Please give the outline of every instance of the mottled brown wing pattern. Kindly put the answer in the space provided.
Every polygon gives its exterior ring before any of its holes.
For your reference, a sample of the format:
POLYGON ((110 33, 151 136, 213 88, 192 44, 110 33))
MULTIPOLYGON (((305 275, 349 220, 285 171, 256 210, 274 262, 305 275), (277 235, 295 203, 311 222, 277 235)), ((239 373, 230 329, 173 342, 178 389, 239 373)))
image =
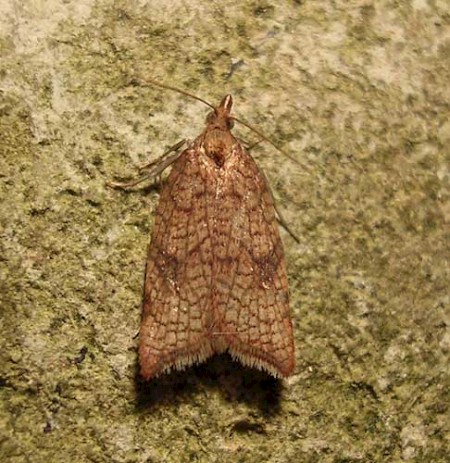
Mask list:
POLYGON ((156 214, 154 227, 147 261, 143 315, 140 331, 139 351, 142 376, 147 379, 172 368, 181 368, 189 364, 205 359, 214 352, 208 337, 211 320, 210 302, 212 261, 211 240, 207 226, 205 184, 202 178, 198 155, 195 148, 191 147, 184 151, 174 163, 170 175, 164 184, 156 214))
POLYGON ((214 305, 216 312, 216 333, 220 345, 226 345, 231 355, 247 365, 265 369, 276 376, 288 376, 294 370, 294 342, 289 307, 288 285, 282 244, 280 237, 271 194, 264 177, 249 154, 240 144, 235 144, 233 153, 224 167, 224 174, 219 180, 216 210, 215 227, 212 239, 214 253, 213 278, 215 291, 214 298, 214 305))
POLYGON ((173 163, 172 170, 162 190, 155 221, 147 262, 143 316, 140 332, 139 352, 142 377, 149 379, 173 368, 180 369, 205 359, 215 353, 227 351, 244 364, 266 370, 276 376, 289 376, 294 370, 294 352, 293 335, 288 303, 288 286, 283 251, 271 193, 264 177, 249 154, 231 133, 233 119, 230 115, 232 104, 232 96, 227 94, 208 117, 205 130, 173 163))

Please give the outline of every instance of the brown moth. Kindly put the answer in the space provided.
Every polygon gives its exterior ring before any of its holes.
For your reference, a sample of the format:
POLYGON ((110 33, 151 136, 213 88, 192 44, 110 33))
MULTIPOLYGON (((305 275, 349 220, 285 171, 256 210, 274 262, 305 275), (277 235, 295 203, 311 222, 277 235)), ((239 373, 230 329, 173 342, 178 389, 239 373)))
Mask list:
POLYGON ((245 147, 231 132, 235 118, 230 115, 233 102, 231 95, 226 95, 207 117, 205 129, 188 147, 165 162, 158 173, 172 163, 172 170, 163 185, 155 219, 146 267, 143 313, 139 337, 140 374, 147 380, 174 369, 183 369, 192 364, 201 362, 214 354, 228 351, 231 356, 245 365, 265 370, 276 377, 286 377, 292 374, 295 366, 293 332, 289 306, 289 295, 284 254, 277 223, 272 195, 264 176, 245 147))

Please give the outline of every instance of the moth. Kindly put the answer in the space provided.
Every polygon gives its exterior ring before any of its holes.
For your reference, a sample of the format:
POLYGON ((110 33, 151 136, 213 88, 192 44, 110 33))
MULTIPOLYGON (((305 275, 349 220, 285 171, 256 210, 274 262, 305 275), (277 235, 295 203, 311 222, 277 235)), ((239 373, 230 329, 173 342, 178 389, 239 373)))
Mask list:
MULTIPOLYGON (((273 198, 265 177, 242 142, 231 133, 235 120, 249 126, 231 115, 233 100, 231 95, 226 95, 216 107, 186 92, 174 89, 197 99, 212 107, 203 132, 184 149, 180 149, 184 141, 175 146, 172 153, 155 167, 158 175, 171 164, 171 171, 163 184, 157 209, 147 258, 142 319, 139 334, 139 351, 140 373, 147 380, 174 369, 182 369, 205 360, 215 354, 226 352, 244 365, 264 370, 276 377, 287 377, 293 373, 295 365, 293 330, 289 306, 289 293, 284 252, 279 232, 273 198)), ((129 187, 138 182, 114 185, 129 187)), ((175 89, 163 84, 155 84, 165 88, 175 89)))

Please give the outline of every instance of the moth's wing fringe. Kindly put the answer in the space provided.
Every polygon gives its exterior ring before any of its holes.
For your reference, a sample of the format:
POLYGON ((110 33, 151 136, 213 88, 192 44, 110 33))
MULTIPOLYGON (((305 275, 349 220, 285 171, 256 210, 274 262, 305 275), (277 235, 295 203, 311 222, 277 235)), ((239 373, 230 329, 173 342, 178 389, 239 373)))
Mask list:
POLYGON ((145 379, 156 378, 163 374, 169 373, 172 371, 182 371, 192 365, 200 363, 206 360, 215 353, 210 343, 205 343, 197 352, 189 352, 187 351, 183 354, 172 352, 166 355, 172 358, 171 360, 160 358, 155 360, 153 369, 149 369, 148 365, 152 363, 150 358, 150 360, 141 365, 141 374, 145 379))
POLYGON ((269 373, 276 378, 281 378, 289 376, 290 372, 283 374, 279 369, 275 367, 271 364, 257 356, 257 353, 249 354, 243 353, 243 352, 232 347, 231 346, 228 350, 231 356, 235 360, 237 360, 244 365, 249 367, 259 369, 257 370, 265 371, 269 373))

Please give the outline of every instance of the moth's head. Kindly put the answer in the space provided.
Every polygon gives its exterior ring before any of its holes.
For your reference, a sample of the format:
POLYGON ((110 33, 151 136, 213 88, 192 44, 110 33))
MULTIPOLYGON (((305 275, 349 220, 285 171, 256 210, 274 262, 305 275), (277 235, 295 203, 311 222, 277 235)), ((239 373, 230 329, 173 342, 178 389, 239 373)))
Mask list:
POLYGON ((231 95, 226 95, 222 100, 219 106, 215 108, 208 116, 206 121, 207 126, 203 133, 203 145, 205 152, 219 167, 223 166, 228 156, 229 156, 236 141, 230 130, 234 124, 234 120, 230 115, 233 102, 231 95))
POLYGON ((234 125, 234 121, 230 116, 233 103, 232 95, 228 94, 222 100, 219 106, 214 109, 214 111, 210 112, 206 118, 206 122, 209 130, 215 129, 224 130, 228 131, 232 129, 234 125))

